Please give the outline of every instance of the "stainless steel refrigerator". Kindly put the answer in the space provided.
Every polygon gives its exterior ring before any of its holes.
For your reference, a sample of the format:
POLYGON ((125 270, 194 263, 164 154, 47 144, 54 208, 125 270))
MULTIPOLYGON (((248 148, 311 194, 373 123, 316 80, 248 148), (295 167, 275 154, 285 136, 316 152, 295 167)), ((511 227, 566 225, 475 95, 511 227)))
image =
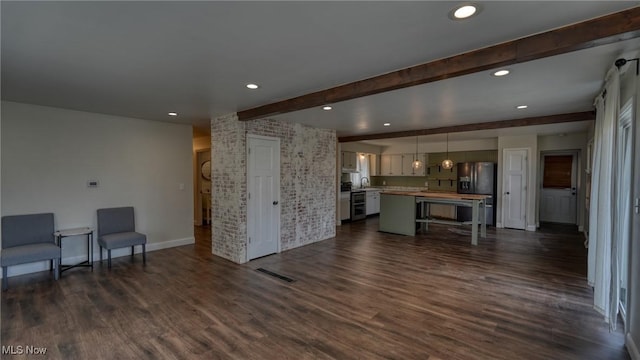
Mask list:
MULTIPOLYGON (((466 163, 457 163, 457 174, 458 178, 457 187, 457 192, 465 194, 475 194, 492 195, 487 199, 485 207, 487 225, 495 226, 496 212, 495 203, 496 205, 496 190, 497 184, 496 180, 497 168, 496 164, 491 162, 468 162, 466 163)), ((472 217, 472 208, 460 206, 456 208, 458 221, 471 221, 472 217)))

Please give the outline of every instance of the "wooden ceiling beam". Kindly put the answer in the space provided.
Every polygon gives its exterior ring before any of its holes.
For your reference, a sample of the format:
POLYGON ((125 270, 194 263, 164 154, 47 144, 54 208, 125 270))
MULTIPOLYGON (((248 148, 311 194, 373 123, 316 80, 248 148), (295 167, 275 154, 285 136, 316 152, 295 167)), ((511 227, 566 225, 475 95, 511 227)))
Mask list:
POLYGON ((338 142, 348 142, 370 140, 406 137, 411 137, 438 134, 474 131, 483 130, 490 130, 516 127, 542 125, 595 120, 595 114, 593 111, 581 112, 517 119, 468 124, 426 129, 374 134, 339 137, 338 142))
POLYGON ((339 102, 459 76, 571 52, 634 38, 640 37, 640 7, 635 7, 630 9, 534 35, 411 67, 312 93, 277 102, 239 111, 237 115, 239 120, 243 121, 261 118, 339 102))

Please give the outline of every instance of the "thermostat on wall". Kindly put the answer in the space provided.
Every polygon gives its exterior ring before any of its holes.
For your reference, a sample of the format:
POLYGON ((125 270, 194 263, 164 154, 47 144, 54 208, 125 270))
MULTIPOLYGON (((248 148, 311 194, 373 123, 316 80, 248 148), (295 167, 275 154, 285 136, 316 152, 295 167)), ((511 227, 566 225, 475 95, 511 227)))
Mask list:
POLYGON ((90 188, 97 188, 99 185, 99 181, 95 180, 88 180, 87 182, 87 186, 90 188))

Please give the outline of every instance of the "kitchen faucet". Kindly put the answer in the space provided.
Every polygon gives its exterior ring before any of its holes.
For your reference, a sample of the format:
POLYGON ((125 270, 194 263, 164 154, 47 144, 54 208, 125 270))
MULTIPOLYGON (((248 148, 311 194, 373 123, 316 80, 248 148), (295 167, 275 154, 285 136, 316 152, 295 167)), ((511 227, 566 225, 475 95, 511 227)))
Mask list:
POLYGON ((363 185, 365 178, 368 186, 369 185, 370 185, 369 179, 366 177, 362 177, 361 180, 361 188, 364 188, 364 185, 363 185))

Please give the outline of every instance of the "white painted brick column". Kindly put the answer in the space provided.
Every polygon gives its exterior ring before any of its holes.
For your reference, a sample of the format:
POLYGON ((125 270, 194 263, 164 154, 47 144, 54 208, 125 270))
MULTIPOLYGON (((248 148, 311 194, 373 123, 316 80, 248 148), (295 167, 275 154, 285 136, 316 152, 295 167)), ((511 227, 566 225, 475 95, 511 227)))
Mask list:
POLYGON ((247 239, 246 222, 246 185, 246 135, 251 134, 274 137, 281 139, 281 186, 280 193, 281 225, 281 249, 286 250, 330 238, 335 236, 336 215, 336 134, 334 130, 318 129, 295 123, 265 119, 242 122, 238 121, 236 114, 215 118, 211 123, 212 177, 212 253, 238 263, 246 262, 247 239))
POLYGON ((238 121, 236 114, 231 114, 211 120, 212 182, 212 253, 237 263, 246 263, 246 144, 245 123, 238 121))

